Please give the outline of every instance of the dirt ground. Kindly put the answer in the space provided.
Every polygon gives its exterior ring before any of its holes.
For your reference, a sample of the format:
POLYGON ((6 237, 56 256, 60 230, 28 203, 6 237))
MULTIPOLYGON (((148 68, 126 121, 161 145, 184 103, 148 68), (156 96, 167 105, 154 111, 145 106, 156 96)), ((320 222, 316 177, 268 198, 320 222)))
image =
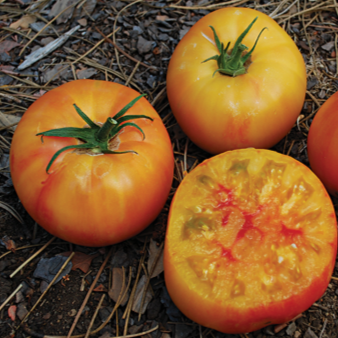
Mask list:
MULTIPOLYGON (((71 330, 72 336, 83 337, 87 331, 95 330, 91 337, 107 338, 116 336, 164 338, 209 337, 258 338, 269 337, 338 338, 338 262, 325 295, 297 319, 284 325, 273 325, 252 333, 237 335, 224 334, 198 325, 184 316, 172 302, 165 287, 161 257, 170 201, 183 176, 182 170, 185 159, 188 170, 211 156, 190 142, 175 121, 166 96, 166 73, 169 60, 177 44, 192 25, 205 15, 217 9, 229 6, 254 8, 271 16, 284 28, 297 45, 305 60, 308 78, 306 99, 300 116, 290 133, 272 149, 287 154, 309 166, 306 143, 309 127, 318 109, 337 89, 337 59, 338 6, 336 0, 255 1, 239 0, 226 1, 190 0, 171 1, 65 0, 0 0, 0 154, 0 305, 6 303, 0 312, 0 338, 66 337, 71 330), (176 165, 172 191, 162 212, 153 224, 136 237, 111 247, 97 248, 80 247, 53 237, 35 223, 23 208, 14 190, 10 176, 9 151, 14 128, 27 108, 44 93, 68 81, 84 78, 104 80, 125 84, 147 95, 149 100, 162 118, 173 143, 176 165), (46 290, 48 284, 36 271, 41 258, 59 257, 48 270, 60 268, 60 253, 64 254, 63 263, 72 251, 77 252, 73 259, 73 269, 63 274, 61 280, 46 290), (39 60, 23 69, 18 69, 26 57, 39 48, 47 45, 75 27, 76 29, 65 42, 39 60), (129 284, 129 301, 118 299, 124 284, 129 284), (146 293, 147 274, 153 273, 146 293), (81 307, 88 293, 88 303, 81 307), (97 316, 91 325, 91 321, 97 309, 97 316), (75 323, 79 310, 82 314, 75 323)), ((337 213, 337 199, 333 199, 337 213)), ((45 267, 39 273, 45 273, 45 267)))

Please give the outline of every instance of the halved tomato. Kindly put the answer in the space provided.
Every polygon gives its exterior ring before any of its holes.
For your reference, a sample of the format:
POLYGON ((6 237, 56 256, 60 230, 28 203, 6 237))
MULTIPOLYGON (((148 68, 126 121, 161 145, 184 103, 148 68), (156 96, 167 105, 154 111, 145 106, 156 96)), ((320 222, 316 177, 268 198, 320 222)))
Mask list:
POLYGON ((202 163, 185 178, 177 190, 170 209, 164 255, 165 279, 168 291, 173 301, 186 316, 204 326, 228 333, 243 333, 259 329, 267 325, 286 322, 311 306, 325 292, 333 270, 337 249, 337 225, 333 205, 323 185, 310 169, 292 158, 269 150, 257 150, 252 148, 223 153, 202 163))

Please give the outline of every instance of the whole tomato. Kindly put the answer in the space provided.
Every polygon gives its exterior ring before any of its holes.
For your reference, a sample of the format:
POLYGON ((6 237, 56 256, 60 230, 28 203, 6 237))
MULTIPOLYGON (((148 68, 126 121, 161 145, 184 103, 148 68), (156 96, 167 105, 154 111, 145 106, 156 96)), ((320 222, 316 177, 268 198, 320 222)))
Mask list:
POLYGON ((336 92, 324 103, 316 114, 313 121, 310 126, 307 143, 308 155, 311 167, 314 172, 321 180, 331 194, 337 195, 338 189, 338 173, 337 175, 338 162, 338 92, 336 92))
POLYGON ((173 301, 186 316, 202 325, 226 333, 243 333, 253 331, 268 325, 287 322, 308 308, 323 295, 329 283, 335 263, 337 248, 337 224, 333 205, 323 185, 310 169, 292 158, 269 150, 257 150, 253 148, 226 152, 203 162, 184 178, 176 192, 170 208, 164 251, 164 269, 166 286, 173 301))
POLYGON ((193 142, 206 151, 215 154, 230 150, 249 147, 262 148, 269 148, 282 139, 293 126, 303 106, 306 88, 306 71, 303 59, 294 42, 276 22, 265 14, 249 8, 233 8, 229 7, 212 12, 201 19, 190 29, 177 46, 170 60, 167 75, 167 95, 174 115, 182 129, 193 142), (245 54, 247 48, 251 49, 245 54))
POLYGON ((157 217, 165 203, 170 190, 173 176, 173 152, 168 134, 159 116, 147 100, 139 97, 137 92, 125 86, 104 81, 78 80, 63 85, 45 94, 30 106, 23 116, 14 134, 10 155, 10 166, 14 187, 24 207, 35 221, 53 235, 74 243, 87 246, 102 246, 119 242, 129 238, 140 232, 157 217))

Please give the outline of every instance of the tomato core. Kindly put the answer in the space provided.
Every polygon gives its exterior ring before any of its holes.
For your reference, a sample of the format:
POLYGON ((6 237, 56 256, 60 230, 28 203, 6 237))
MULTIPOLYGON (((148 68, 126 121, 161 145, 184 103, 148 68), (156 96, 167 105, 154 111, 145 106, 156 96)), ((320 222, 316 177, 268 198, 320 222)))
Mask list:
MULTIPOLYGON (((81 149, 76 149, 72 152, 79 154, 84 154, 92 156, 96 156, 104 154, 101 149, 97 148, 85 148, 83 149, 79 148, 81 149)), ((108 150, 111 151, 116 151, 119 147, 121 143, 120 139, 118 135, 117 135, 112 138, 113 139, 108 140, 107 147, 108 150)), ((85 144, 84 140, 78 139, 79 144, 85 144)), ((100 122, 96 122, 99 126, 103 124, 100 122)), ((83 127, 86 128, 88 127, 83 127)))
MULTIPOLYGON (((285 271, 289 278, 295 281, 299 280, 302 276, 300 265, 301 258, 297 252, 297 244, 304 245, 306 240, 302 229, 294 228, 298 226, 294 222, 288 223, 289 228, 284 224, 281 211, 275 201, 268 201, 261 204, 257 203, 251 212, 247 210, 247 206, 243 204, 240 197, 235 193, 235 189, 230 189, 216 183, 210 176, 202 175, 197 180, 200 187, 206 187, 209 191, 204 203, 200 202, 197 212, 191 215, 184 225, 185 238, 192 241, 198 240, 199 237, 214 238, 208 243, 209 249, 216 253, 214 259, 224 259, 236 269, 235 265, 245 262, 252 263, 258 260, 264 261, 274 270, 285 271), (221 241, 215 239, 224 237, 225 232, 233 238, 225 240, 225 246, 221 241), (245 251, 251 252, 253 247, 255 251, 256 258, 244 255, 245 251), (210 205, 214 205, 214 211, 210 210, 210 205), (272 221, 274 226, 269 226, 272 221), (260 248, 261 244, 264 249, 260 248)), ((214 263, 209 262, 204 266, 205 280, 209 280, 208 275, 212 274, 210 270, 214 263)), ((241 162, 234 162, 233 167, 239 168, 237 174, 241 171, 246 173, 246 169, 241 162)), ((272 173, 278 167, 278 163, 268 163, 269 169, 272 173)), ((308 218, 313 218, 313 214, 304 217, 303 223, 308 218)), ((239 292, 230 292, 233 297, 238 296, 239 292)), ((313 243, 309 243, 310 250, 315 250, 313 243)), ((269 294, 273 289, 273 284, 270 284, 269 294)), ((300 194, 297 200, 301 199, 305 196, 300 194)), ((245 290, 245 282, 240 290, 245 290)), ((266 287, 263 281, 262 288, 266 287)), ((201 266, 194 270, 199 270, 201 266)))

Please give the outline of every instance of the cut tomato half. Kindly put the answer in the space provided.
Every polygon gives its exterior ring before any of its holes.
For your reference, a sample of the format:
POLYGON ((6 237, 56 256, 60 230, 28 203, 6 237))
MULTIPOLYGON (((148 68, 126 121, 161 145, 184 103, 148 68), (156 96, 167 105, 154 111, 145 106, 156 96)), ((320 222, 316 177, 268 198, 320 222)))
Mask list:
POLYGON ((309 168, 290 157, 272 151, 251 149, 223 153, 202 163, 185 178, 177 190, 171 206, 166 237, 164 262, 165 266, 165 279, 168 291, 173 301, 186 316, 204 326, 228 333, 241 333, 253 331, 268 325, 286 322, 307 309, 325 292, 334 267, 337 248, 337 229, 335 213, 331 200, 322 184, 309 168))

